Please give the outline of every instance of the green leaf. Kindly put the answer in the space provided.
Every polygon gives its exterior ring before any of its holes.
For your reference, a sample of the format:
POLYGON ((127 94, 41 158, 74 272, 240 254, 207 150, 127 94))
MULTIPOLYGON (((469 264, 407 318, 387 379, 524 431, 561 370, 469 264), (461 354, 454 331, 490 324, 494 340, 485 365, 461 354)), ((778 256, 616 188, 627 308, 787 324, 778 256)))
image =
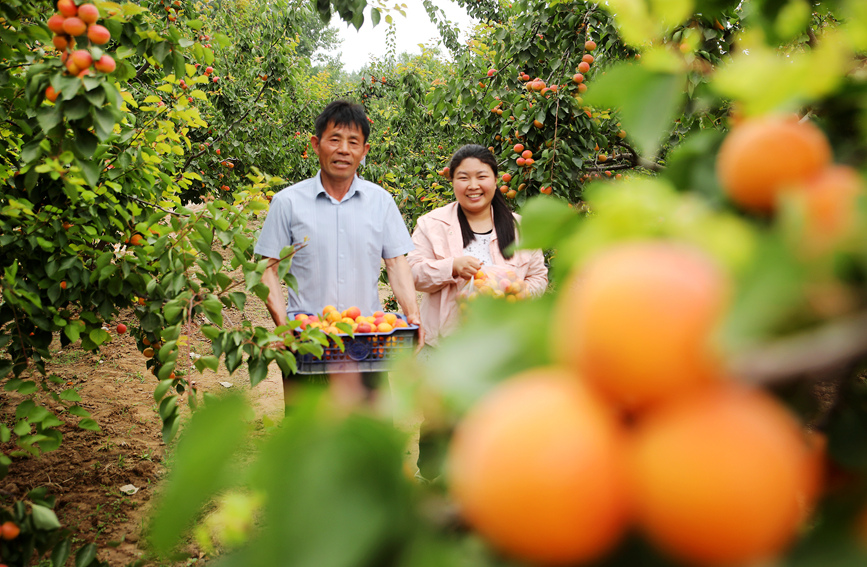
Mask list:
POLYGON ((49 107, 48 106, 40 108, 37 114, 37 121, 44 132, 48 132, 58 125, 61 121, 63 116, 58 106, 49 107))
POLYGON ((251 387, 254 387, 267 377, 268 367, 269 366, 268 361, 260 356, 250 356, 248 359, 248 365, 251 387))
POLYGON ((104 141, 112 135, 115 122, 115 117, 110 108, 106 107, 94 109, 93 115, 96 134, 100 141, 104 141))
POLYGON ((16 423, 16 424, 13 428, 13 432, 19 437, 30 434, 31 428, 30 423, 26 420, 22 419, 16 423))
POLYGON ((551 249, 555 247, 564 234, 570 234, 581 221, 582 217, 565 202, 557 199, 543 197, 531 198, 521 210, 520 237, 520 248, 541 249, 551 249))
POLYGON ((8 359, 0 359, 0 379, 4 378, 12 371, 13 367, 13 362, 8 359))
POLYGON ((85 418, 80 420, 78 424, 79 428, 92 431, 99 431, 101 430, 99 426, 96 421, 90 418, 85 418))
POLYGON ((70 538, 65 538, 56 544, 52 552, 51 559, 52 567, 62 567, 64 566, 71 552, 72 543, 70 538))
POLYGON ((75 389, 70 388, 63 391, 59 394, 59 398, 66 401, 75 402, 79 402, 83 400, 75 389))
POLYGON ((371 8, 371 10, 370 14, 373 27, 375 27, 380 23, 381 15, 379 9, 375 8, 371 8))
MULTIPOLYGON (((200 363, 203 368, 208 368, 213 371, 217 371, 219 364, 219 358, 212 356, 203 356, 196 361, 198 369, 200 363)), ((199 370, 202 371, 202 369, 199 370)))
POLYGON ((214 41, 216 41, 221 47, 225 48, 231 45, 232 41, 226 34, 220 33, 215 33, 213 36, 214 41))
POLYGON ((175 461, 150 524, 149 537, 154 548, 161 553, 166 553, 175 547, 207 501, 219 490, 233 480, 235 468, 232 457, 241 447, 248 431, 243 421, 248 407, 240 396, 230 396, 211 401, 202 409, 194 413, 187 425, 175 451, 175 461))
MULTIPOLYGON (((56 429, 50 428, 48 429, 42 429, 41 434, 46 437, 46 438, 38 442, 40 449, 44 452, 54 451, 60 447, 62 443, 62 435, 60 431, 56 429)), ((58 425, 62 425, 62 423, 55 419, 58 425)))
POLYGON ((610 69, 596 80, 594 87, 585 97, 586 103, 599 108, 615 107, 619 110, 623 127, 628 133, 640 154, 652 159, 672 126, 675 116, 685 101, 684 87, 687 76, 681 72, 673 73, 652 71, 642 66, 622 64, 610 69))
POLYGON ((31 507, 32 518, 35 528, 42 530, 51 530, 60 528, 61 525, 52 509, 36 504, 32 504, 31 507))
POLYGON ((171 300, 164 305, 163 312, 167 323, 172 324, 178 321, 186 305, 186 302, 179 300, 171 300))
POLYGON ((97 545, 90 543, 81 548, 76 554, 75 559, 75 567, 89 567, 96 557, 97 551, 97 545))
POLYGON ((78 341, 82 327, 76 324, 72 324, 64 327, 63 332, 72 343, 78 341))
MULTIPOLYGON (((106 97, 105 92, 102 88, 94 88, 86 92, 85 96, 91 105, 98 108, 103 106, 106 97)), ((98 87, 100 84, 98 80, 95 83, 98 87)))
POLYGON ((160 381, 154 392, 154 400, 158 402, 162 400, 165 395, 172 386, 175 380, 171 379, 166 379, 160 381))
POLYGON ((82 170, 85 179, 90 186, 95 188, 98 183, 100 172, 100 164, 98 161, 86 160, 81 160, 76 158, 75 162, 82 170))
POLYGON ((762 115, 772 111, 790 111, 823 97, 837 89, 851 63, 851 51, 838 32, 831 32, 813 49, 788 53, 782 53, 774 47, 770 47, 755 32, 744 34, 730 60, 715 72, 711 84, 715 91, 725 97, 740 101, 746 116, 762 115), (755 88, 755 84, 761 84, 763 88, 755 88), (804 80, 809 75, 810 81, 804 80))
POLYGON ((202 306, 208 319, 217 325, 222 326, 222 304, 217 298, 210 298, 203 301, 202 306))
POLYGON ((261 531, 249 558, 248 565, 279 565, 282 557, 291 556, 297 565, 357 565, 365 563, 362 557, 385 557, 408 536, 413 525, 409 481, 400 474, 403 442, 391 424, 355 415, 343 420, 329 420, 309 402, 298 406, 298 414, 286 419, 264 447, 252 473, 252 483, 268 494, 262 514, 261 531), (337 540, 341 541, 339 547, 328 544, 337 540))
POLYGON ((212 341, 213 341, 219 337, 220 333, 219 329, 213 326, 205 325, 200 328, 201 332, 205 335, 205 337, 212 341))
POLYGON ((32 423, 42 423, 48 416, 53 415, 45 408, 41 406, 35 406, 28 414, 27 419, 32 423))
POLYGON ((84 159, 91 159, 98 145, 99 141, 95 135, 86 130, 74 128, 75 140, 74 150, 77 157, 84 159))
POLYGON ((79 417, 90 417, 91 414, 86 410, 80 406, 76 405, 75 406, 71 406, 68 410, 70 414, 75 415, 79 417))
POLYGON ((85 97, 79 96, 71 100, 63 103, 62 108, 64 116, 69 120, 75 121, 84 118, 90 111, 91 106, 88 100, 85 97))
POLYGON ((111 338, 110 334, 101 328, 91 330, 88 336, 94 344, 99 345, 111 338))
POLYGON ((194 20, 188 20, 186 21, 186 25, 192 29, 196 30, 200 30, 203 26, 204 25, 202 21, 197 19, 192 19, 194 20))

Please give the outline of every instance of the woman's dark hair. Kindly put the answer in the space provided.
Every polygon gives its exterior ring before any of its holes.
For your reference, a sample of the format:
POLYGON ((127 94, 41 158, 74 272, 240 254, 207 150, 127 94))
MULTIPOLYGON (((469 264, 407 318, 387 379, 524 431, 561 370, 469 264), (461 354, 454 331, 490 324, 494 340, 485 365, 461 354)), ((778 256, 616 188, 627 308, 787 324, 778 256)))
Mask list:
MULTIPOLYGON (((513 253, 507 251, 516 239, 516 225, 514 217, 503 195, 499 190, 495 190, 492 204, 494 229, 496 232, 499 248, 504 258, 510 258, 513 253)), ((491 167, 494 177, 498 175, 498 167, 495 156, 485 147, 475 144, 467 144, 458 149, 452 157, 449 164, 449 177, 453 180, 454 173, 465 159, 474 158, 491 167)), ((459 205, 458 210, 458 217, 462 235, 464 249, 474 240, 475 236, 469 225, 466 216, 459 205)))
POLYGON ((314 124, 316 136, 321 139, 329 124, 333 123, 335 127, 344 126, 356 127, 360 129, 363 135, 365 144, 367 142, 370 131, 370 126, 363 105, 340 99, 329 103, 315 120, 314 124))

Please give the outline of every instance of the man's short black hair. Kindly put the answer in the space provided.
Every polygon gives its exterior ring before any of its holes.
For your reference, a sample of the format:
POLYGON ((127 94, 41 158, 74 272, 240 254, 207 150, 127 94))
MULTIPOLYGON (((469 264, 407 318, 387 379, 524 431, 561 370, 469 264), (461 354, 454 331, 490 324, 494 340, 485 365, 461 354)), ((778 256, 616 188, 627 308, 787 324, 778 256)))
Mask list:
POLYGON ((358 127, 363 134, 365 144, 369 138, 370 126, 364 108, 361 104, 353 103, 349 101, 340 99, 329 103, 316 119, 314 124, 316 136, 321 139, 329 124, 333 124, 337 127, 341 126, 358 127))

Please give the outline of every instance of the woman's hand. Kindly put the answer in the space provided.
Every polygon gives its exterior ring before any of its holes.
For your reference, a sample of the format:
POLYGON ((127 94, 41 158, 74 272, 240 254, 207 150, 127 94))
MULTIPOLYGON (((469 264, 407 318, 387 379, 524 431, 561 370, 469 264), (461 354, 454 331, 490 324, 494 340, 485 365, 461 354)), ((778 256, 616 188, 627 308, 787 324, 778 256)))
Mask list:
POLYGON ((452 274, 455 277, 470 279, 478 272, 482 264, 480 260, 471 256, 463 256, 454 259, 452 274))

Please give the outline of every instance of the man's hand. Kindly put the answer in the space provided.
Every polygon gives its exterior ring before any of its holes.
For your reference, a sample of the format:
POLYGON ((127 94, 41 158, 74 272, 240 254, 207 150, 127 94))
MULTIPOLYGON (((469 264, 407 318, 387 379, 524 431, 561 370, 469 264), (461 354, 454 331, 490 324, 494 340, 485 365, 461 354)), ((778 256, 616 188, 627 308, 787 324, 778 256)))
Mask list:
POLYGON ((282 326, 286 324, 286 305, 280 281, 277 274, 280 260, 271 258, 268 267, 263 274, 261 280, 269 289, 269 294, 265 302, 268 310, 277 327, 282 326))
POLYGON ((412 316, 407 316, 407 323, 419 326, 418 327, 418 342, 415 351, 416 354, 422 349, 425 343, 425 334, 421 322, 420 318, 417 314, 412 316))
POLYGON ((474 257, 470 256, 463 256, 454 259, 452 273, 454 277, 458 277, 466 279, 470 279, 478 272, 482 265, 481 261, 474 257))
POLYGON ((390 284, 395 297, 407 319, 407 322, 419 326, 419 342, 417 350, 424 346, 424 333, 421 322, 411 269, 404 255, 384 260, 390 284))

